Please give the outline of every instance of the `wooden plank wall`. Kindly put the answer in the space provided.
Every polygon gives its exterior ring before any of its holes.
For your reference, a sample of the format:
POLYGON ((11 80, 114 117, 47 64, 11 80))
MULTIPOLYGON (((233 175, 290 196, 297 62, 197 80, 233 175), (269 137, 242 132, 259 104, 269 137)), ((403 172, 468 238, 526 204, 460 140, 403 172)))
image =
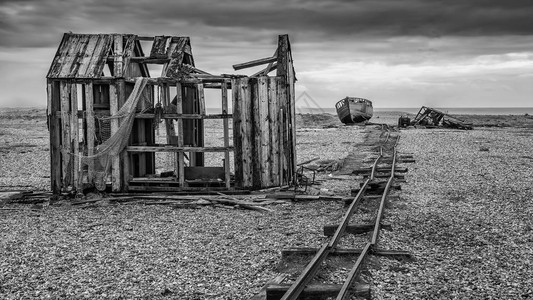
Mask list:
POLYGON ((282 185, 290 183, 289 170, 291 166, 291 156, 286 156, 292 152, 281 149, 292 145, 289 134, 284 134, 289 130, 287 122, 283 122, 287 99, 287 93, 284 79, 280 77, 272 77, 262 76, 257 78, 236 78, 232 80, 233 102, 235 162, 235 174, 236 186, 242 188, 251 188, 256 189, 282 185))

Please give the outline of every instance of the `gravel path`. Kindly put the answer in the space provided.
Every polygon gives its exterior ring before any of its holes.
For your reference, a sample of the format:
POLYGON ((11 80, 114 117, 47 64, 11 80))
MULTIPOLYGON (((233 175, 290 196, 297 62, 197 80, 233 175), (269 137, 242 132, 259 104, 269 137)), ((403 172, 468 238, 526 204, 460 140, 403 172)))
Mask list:
POLYGON ((401 263, 391 260, 379 259, 380 266, 372 271, 375 287, 373 291, 376 299, 524 299, 533 297, 533 194, 532 141, 533 129, 479 129, 471 131, 431 130, 403 130, 399 151, 413 154, 417 164, 408 165, 407 184, 402 185, 401 201, 394 203, 386 215, 386 221, 393 224, 394 232, 383 232, 380 243, 381 247, 412 251, 417 260, 411 263, 401 263))

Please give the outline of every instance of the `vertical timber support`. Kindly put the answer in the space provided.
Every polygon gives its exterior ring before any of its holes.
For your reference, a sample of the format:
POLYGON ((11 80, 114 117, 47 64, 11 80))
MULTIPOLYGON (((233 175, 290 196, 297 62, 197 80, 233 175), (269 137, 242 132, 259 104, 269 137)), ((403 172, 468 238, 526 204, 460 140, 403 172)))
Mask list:
MULTIPOLYGON (((90 156, 94 155, 95 137, 95 123, 94 108, 94 104, 93 83, 87 83, 85 86, 85 109, 86 107, 85 115, 85 119, 87 131, 86 132, 87 155, 90 156)), ((88 162, 88 171, 87 175, 89 184, 93 184, 94 174, 94 163, 91 159, 88 162)))
POLYGON ((269 187, 271 186, 271 155, 270 157, 271 149, 270 139, 271 131, 269 125, 269 99, 270 79, 265 76, 258 77, 257 103, 253 104, 257 106, 257 113, 255 116, 255 122, 257 125, 258 131, 255 132, 256 137, 256 143, 257 151, 254 156, 258 159, 257 163, 258 171, 260 174, 260 178, 256 184, 258 188, 269 187))
POLYGON ((61 190, 62 185, 61 170, 62 172, 61 153, 61 126, 58 114, 61 108, 60 91, 60 85, 59 81, 48 80, 47 84, 48 102, 48 122, 50 137, 50 145, 51 189, 54 194, 58 194, 61 190))
MULTIPOLYGON (((119 155, 112 157, 111 164, 112 188, 112 192, 119 192, 121 187, 120 164, 120 156, 119 155)), ((115 83, 110 84, 110 91, 109 95, 110 107, 110 112, 111 116, 116 116, 119 109, 119 102, 118 98, 119 96, 118 85, 115 81, 115 83)), ((119 126, 119 122, 118 118, 114 117, 110 121, 111 132, 111 136, 118 132, 119 126)))
MULTIPOLYGON (((184 177, 184 163, 185 165, 184 152, 179 150, 178 155, 178 170, 177 174, 179 186, 183 188, 185 184, 184 177)), ((179 115, 183 114, 183 107, 182 86, 179 82, 176 85, 177 92, 176 97, 176 113, 179 115)), ((184 140, 183 133, 184 135, 183 119, 178 117, 177 122, 178 131, 177 136, 177 147, 184 147, 184 140)))
POLYGON ((245 78, 235 79, 232 80, 234 120, 234 129, 235 165, 235 179, 237 187, 247 188, 251 188, 253 176, 252 171, 252 150, 253 144, 252 125, 252 94, 250 84, 250 78, 246 77, 245 78))
POLYGON ((285 115, 287 134, 285 143, 288 147, 284 147, 286 151, 285 156, 287 160, 288 182, 294 184, 296 179, 296 137, 295 110, 295 97, 294 84, 296 80, 293 65, 292 57, 288 35, 280 35, 278 41, 277 76, 281 76, 285 78, 286 101, 286 105, 284 105, 285 111, 285 115))
MULTIPOLYGON (((227 149, 224 153, 224 170, 225 176, 224 174, 225 185, 226 189, 230 189, 230 154, 228 149, 229 147, 229 122, 228 118, 223 118, 223 133, 224 147, 227 149)), ((222 110, 222 114, 228 114, 228 98, 227 92, 228 80, 223 80, 221 83, 221 88, 222 110)))
POLYGON ((278 147, 279 143, 279 105, 278 88, 279 80, 276 76, 272 78, 269 78, 270 83, 268 91, 268 123, 267 128, 270 128, 270 146, 269 150, 270 168, 270 186, 277 186, 281 185, 278 174, 280 173, 279 154, 280 148, 278 147))
POLYGON ((62 188, 64 189, 71 185, 72 181, 73 167, 72 159, 71 136, 71 124, 70 120, 71 108, 70 106, 71 104, 70 100, 71 84, 61 80, 60 85, 61 116, 61 154, 62 184, 62 188))
POLYGON ((70 155, 72 164, 71 167, 72 171, 72 186, 78 191, 81 187, 79 180, 80 171, 79 156, 79 127, 78 110, 77 87, 76 83, 72 83, 70 89, 71 87, 70 95, 71 107, 70 120, 71 136, 70 145, 72 155, 70 155))

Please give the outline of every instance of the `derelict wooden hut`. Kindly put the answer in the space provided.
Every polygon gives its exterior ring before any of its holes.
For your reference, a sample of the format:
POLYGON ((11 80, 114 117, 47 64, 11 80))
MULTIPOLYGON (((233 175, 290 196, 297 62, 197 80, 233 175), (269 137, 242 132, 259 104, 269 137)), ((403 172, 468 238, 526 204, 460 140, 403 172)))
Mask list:
POLYGON ((273 56, 233 66, 235 70, 266 64, 264 69, 251 76, 239 75, 213 75, 196 68, 189 38, 176 36, 143 37, 131 34, 81 34, 65 33, 47 75, 48 113, 51 165, 51 188, 54 193, 70 190, 80 191, 93 186, 100 190, 109 189, 115 192, 138 191, 173 191, 207 189, 255 189, 291 184, 295 181, 296 162, 295 143, 294 88, 295 78, 288 35, 279 35, 277 50, 273 56), (210 120, 220 121, 221 138, 211 137, 206 133, 204 123, 210 120), (207 90, 215 90, 218 112, 206 110, 206 97, 211 97, 207 90), (222 158, 213 165, 206 165, 206 154, 219 154, 222 158), (158 159, 158 153, 170 153, 171 161, 161 164, 158 159), (158 138, 159 130, 165 130, 164 140, 158 138), (221 140, 221 145, 212 145, 215 140, 221 140), (275 76, 267 75, 276 70, 275 76))

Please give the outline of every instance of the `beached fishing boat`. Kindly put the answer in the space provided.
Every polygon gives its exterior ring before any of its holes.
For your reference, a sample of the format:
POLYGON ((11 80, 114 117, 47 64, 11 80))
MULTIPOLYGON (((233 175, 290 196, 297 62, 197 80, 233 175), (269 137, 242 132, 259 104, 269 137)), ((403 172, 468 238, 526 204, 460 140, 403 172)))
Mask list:
POLYGON ((363 98, 347 97, 336 103, 336 108, 337 114, 341 122, 345 124, 350 124, 363 122, 369 120, 373 115, 373 107, 371 101, 363 98))

